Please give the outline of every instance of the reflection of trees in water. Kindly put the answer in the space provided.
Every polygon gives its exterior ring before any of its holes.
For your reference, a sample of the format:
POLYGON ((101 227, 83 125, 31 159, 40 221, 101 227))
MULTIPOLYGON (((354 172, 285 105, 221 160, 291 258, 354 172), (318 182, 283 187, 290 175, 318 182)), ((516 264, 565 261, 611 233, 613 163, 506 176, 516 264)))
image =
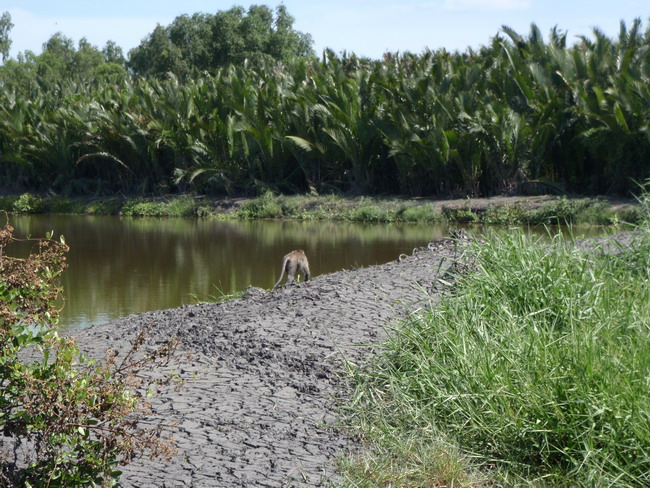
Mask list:
POLYGON ((61 324, 90 325, 137 312, 172 307, 244 289, 250 285, 269 288, 278 277, 281 257, 290 249, 301 248, 308 253, 315 275, 352 267, 385 262, 442 234, 444 227, 438 229, 430 225, 410 225, 283 221, 226 221, 171 218, 166 219, 93 216, 48 216, 12 216, 12 222, 20 235, 41 235, 53 228, 57 234, 63 234, 71 248, 69 259, 70 266, 63 277, 66 301, 61 324))

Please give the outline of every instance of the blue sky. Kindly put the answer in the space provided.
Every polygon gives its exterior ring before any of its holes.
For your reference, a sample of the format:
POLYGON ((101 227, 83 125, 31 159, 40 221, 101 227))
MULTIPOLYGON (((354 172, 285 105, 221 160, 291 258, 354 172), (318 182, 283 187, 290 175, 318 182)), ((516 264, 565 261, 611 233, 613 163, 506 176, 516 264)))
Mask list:
POLYGON ((58 30, 78 43, 83 36, 101 49, 109 39, 116 42, 127 53, 159 24, 167 25, 178 15, 198 12, 213 13, 236 5, 265 4, 273 7, 282 2, 295 18, 294 28, 312 34, 317 54, 328 46, 337 52, 346 51, 377 58, 387 51, 409 51, 418 53, 426 48, 435 49, 462 50, 488 43, 504 24, 523 34, 528 33, 530 24, 535 22, 545 36, 554 25, 568 32, 569 41, 580 35, 590 35, 593 27, 597 27, 610 36, 617 35, 620 19, 631 25, 634 18, 641 17, 644 28, 650 27, 650 0, 479 0, 312 0, 256 1, 186 0, 182 1, 118 0, 99 2, 84 0, 1 0, 0 12, 9 11, 14 25, 10 35, 13 42, 11 52, 12 58, 25 49, 40 53, 44 42, 58 30))

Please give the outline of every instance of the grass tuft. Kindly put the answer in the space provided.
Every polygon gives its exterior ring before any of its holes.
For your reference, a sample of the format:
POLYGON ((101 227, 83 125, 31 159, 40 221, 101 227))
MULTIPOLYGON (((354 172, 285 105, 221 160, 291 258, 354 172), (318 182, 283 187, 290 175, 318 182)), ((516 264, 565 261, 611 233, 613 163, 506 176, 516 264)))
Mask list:
POLYGON ((139 199, 127 201, 122 208, 120 212, 121 216, 169 217, 187 217, 196 216, 197 208, 197 202, 191 197, 179 197, 168 200, 159 202, 139 199))
POLYGON ((246 219, 259 219, 278 218, 282 216, 282 208, 277 197, 270 191, 266 191, 257 198, 247 202, 237 211, 239 218, 246 219))
POLYGON ((431 204, 419 204, 421 205, 405 206, 399 209, 396 215, 396 220, 411 223, 419 223, 417 222, 426 223, 439 222, 443 220, 443 216, 441 212, 436 212, 434 208, 431 204))
MULTIPOLYGON (((413 459, 413 447, 451 439, 458 452, 445 462, 459 466, 465 458, 492 470, 492 482, 533 486, 635 487, 650 485, 650 294, 650 232, 646 223, 637 242, 617 255, 583 251, 557 238, 550 246, 520 232, 490 236, 487 243, 474 243, 469 252, 477 271, 459 278, 453 293, 428 312, 405 323, 386 344, 380 361, 365 370, 355 371, 356 392, 350 406, 352 423, 361 437, 369 439, 374 461, 350 460, 345 472, 352 479, 366 479, 359 465, 384 465, 383 474, 372 474, 374 479, 392 475, 393 465, 386 465, 383 453, 389 451, 394 459, 413 459)), ((386 486, 478 486, 450 480, 442 467, 434 479, 423 461, 421 481, 397 481, 386 486)), ((467 464, 464 470, 469 480, 473 467, 467 464)), ((649 212, 648 198, 643 202, 649 212)))
POLYGON ((85 207, 83 213, 90 215, 118 215, 123 205, 123 201, 118 198, 111 198, 107 199, 94 200, 88 203, 85 207))

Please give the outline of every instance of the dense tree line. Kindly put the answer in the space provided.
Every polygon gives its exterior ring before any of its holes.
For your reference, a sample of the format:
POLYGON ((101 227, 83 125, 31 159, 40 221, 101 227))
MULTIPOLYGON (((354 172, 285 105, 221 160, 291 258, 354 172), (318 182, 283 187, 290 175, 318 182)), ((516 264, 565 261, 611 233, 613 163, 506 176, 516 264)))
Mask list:
POLYGON ((246 60, 259 66, 270 60, 287 62, 298 56, 313 55, 311 37, 293 29, 293 19, 283 5, 277 7, 275 13, 267 6, 252 5, 247 12, 241 7, 236 7, 213 14, 199 14, 178 16, 168 27, 158 26, 140 45, 129 53, 129 67, 138 75, 165 75, 170 72, 179 77, 184 77, 199 70, 210 70, 231 64, 242 65, 246 60))
POLYGON ((184 78, 231 64, 251 63, 260 66, 271 61, 287 62, 297 57, 313 56, 311 36, 292 29, 294 20, 284 6, 277 6, 274 13, 269 7, 254 5, 246 11, 239 6, 212 14, 179 15, 169 26, 159 26, 125 57, 121 48, 110 40, 101 51, 82 37, 76 47, 71 39, 59 32, 55 34, 44 44, 42 53, 37 55, 30 51, 18 55, 17 59, 6 60, 11 43, 9 34, 13 26, 10 15, 6 12, 0 18, 0 52, 5 62, 0 72, 0 82, 4 88, 28 89, 35 84, 47 90, 62 82, 73 80, 88 83, 104 83, 124 80, 129 75, 164 78, 170 73, 180 78, 184 78))
MULTIPOLYGON (((487 195, 513 189, 526 182, 542 180, 582 193, 627 193, 650 174, 650 31, 643 32, 640 21, 622 26, 616 39, 597 31, 569 46, 565 33, 553 28, 546 41, 535 24, 526 36, 506 28, 481 49, 450 53, 444 50, 386 55, 379 61, 325 51, 320 58, 309 55, 309 39, 294 32, 301 48, 286 55, 260 55, 255 46, 269 46, 271 36, 257 44, 239 41, 220 52, 210 34, 219 22, 241 27, 247 18, 259 16, 259 32, 279 32, 282 15, 292 33, 288 13, 250 10, 246 16, 242 9, 231 9, 226 15, 179 17, 169 27, 159 27, 125 60, 115 45, 98 52, 85 75, 82 66, 58 78, 38 78, 49 70, 37 66, 53 55, 56 43, 34 59, 34 79, 22 79, 16 74, 28 60, 9 60, 0 70, 0 176, 18 187, 72 193, 149 192, 187 191, 233 193, 273 188, 283 191, 357 190, 370 193, 389 192, 417 195, 487 195), (173 64, 136 64, 140 52, 161 53, 158 42, 176 46, 173 64)), ((80 44, 66 66, 81 66, 90 51, 80 44)))

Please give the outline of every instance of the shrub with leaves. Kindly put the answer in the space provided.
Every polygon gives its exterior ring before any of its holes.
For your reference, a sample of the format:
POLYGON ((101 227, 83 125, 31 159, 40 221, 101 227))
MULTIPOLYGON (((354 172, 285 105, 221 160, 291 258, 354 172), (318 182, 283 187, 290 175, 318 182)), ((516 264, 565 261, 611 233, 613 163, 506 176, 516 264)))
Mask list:
POLYGON ((256 198, 245 203, 240 209, 238 213, 241 218, 279 218, 282 214, 282 208, 276 196, 271 191, 267 190, 263 194, 256 198))
POLYGON ((65 268, 68 248, 62 239, 29 239, 33 249, 25 259, 6 256, 5 249, 18 240, 13 237, 13 228, 7 223, 0 231, 0 386, 0 425, 3 435, 0 439, 0 486, 31 486, 68 487, 98 485, 108 486, 116 484, 120 474, 118 466, 129 462, 134 456, 147 453, 153 456, 172 454, 170 442, 162 437, 162 428, 140 429, 137 424, 149 407, 143 399, 157 386, 152 383, 144 384, 140 374, 145 368, 162 363, 172 356, 176 343, 169 342, 152 353, 144 354, 139 352, 145 342, 147 332, 143 330, 127 355, 118 363, 116 353, 108 351, 102 361, 88 359, 81 355, 74 339, 62 337, 57 330, 58 314, 56 305, 61 290, 56 281, 65 268))
POLYGON ((43 210, 44 202, 42 198, 36 195, 29 193, 24 193, 17 199, 13 203, 13 211, 20 213, 39 213, 43 210))

